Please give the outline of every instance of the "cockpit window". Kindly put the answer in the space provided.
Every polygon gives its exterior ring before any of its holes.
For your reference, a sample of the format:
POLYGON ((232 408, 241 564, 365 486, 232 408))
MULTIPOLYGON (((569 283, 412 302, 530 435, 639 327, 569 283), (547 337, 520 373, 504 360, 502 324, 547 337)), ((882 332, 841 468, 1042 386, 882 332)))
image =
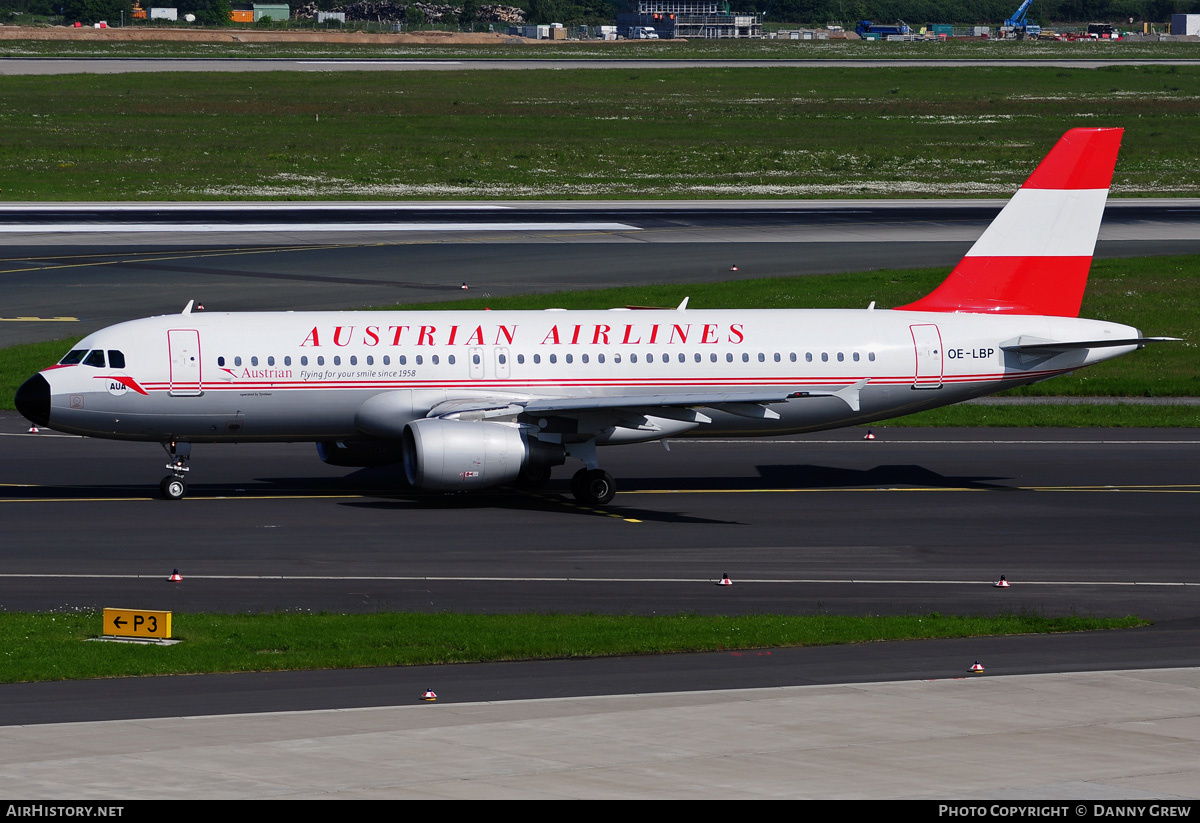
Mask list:
POLYGON ((105 366, 105 359, 103 350, 92 350, 87 356, 84 361, 84 365, 102 368, 105 366))
POLYGON ((108 357, 109 367, 116 369, 124 369, 126 366, 123 352, 116 350, 108 350, 108 357))
POLYGON ((84 349, 76 349, 68 352, 59 362, 60 365, 72 365, 80 363, 82 361, 88 350, 84 349))

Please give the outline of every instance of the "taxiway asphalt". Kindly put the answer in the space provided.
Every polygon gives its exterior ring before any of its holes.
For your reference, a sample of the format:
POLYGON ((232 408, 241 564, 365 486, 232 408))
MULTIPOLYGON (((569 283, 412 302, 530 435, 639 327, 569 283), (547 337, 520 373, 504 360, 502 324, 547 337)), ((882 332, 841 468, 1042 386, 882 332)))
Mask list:
POLYGON ((1200 746, 1195 698, 1200 647, 1195 466, 1200 440, 1192 431, 881 430, 873 442, 855 432, 732 443, 693 441, 608 450, 623 492, 604 511, 577 507, 556 480, 541 494, 410 495, 382 474, 333 469, 318 462, 310 446, 214 446, 197 451, 192 497, 170 503, 152 496, 161 458, 155 446, 26 433, 19 417, 0 414, 0 511, 5 522, 0 607, 67 609, 108 605, 231 611, 286 608, 508 611, 882 613, 1037 611, 1049 613, 1143 614, 1156 622, 1145 629, 1078 635, 996 638, 579 661, 134 679, 0 686, 0 780, 23 796, 49 798, 221 797, 793 797, 1194 798, 1200 746), (136 774, 173 765, 179 780, 145 784, 136 774), (990 584, 1003 572, 1014 585, 1001 591, 990 584), (428 687, 440 694, 436 705, 419 704, 428 687), (973 659, 985 662, 984 675, 966 674, 973 659), (184 582, 165 580, 177 566, 184 582))

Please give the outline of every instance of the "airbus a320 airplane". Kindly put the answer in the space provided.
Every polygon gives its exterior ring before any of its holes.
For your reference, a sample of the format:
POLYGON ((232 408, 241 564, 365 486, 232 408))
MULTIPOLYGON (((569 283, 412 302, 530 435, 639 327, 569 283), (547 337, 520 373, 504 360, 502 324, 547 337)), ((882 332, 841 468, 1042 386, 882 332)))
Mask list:
POLYGON ((1152 340, 1130 326, 1077 318, 1123 130, 1075 129, 1066 133, 942 284, 925 298, 890 310, 727 310, 676 310, 191 313, 134 320, 97 331, 18 389, 15 405, 34 424, 86 436, 161 442, 171 456, 160 488, 167 499, 184 498, 191 443, 315 441, 322 460, 341 467, 402 463, 410 484, 428 490, 470 490, 511 483, 537 485, 570 457, 585 464, 573 477, 572 490, 579 501, 604 504, 614 498, 615 482, 599 465, 596 447, 677 437, 775 435, 857 425, 950 404, 1048 378, 1136 350, 1152 340))

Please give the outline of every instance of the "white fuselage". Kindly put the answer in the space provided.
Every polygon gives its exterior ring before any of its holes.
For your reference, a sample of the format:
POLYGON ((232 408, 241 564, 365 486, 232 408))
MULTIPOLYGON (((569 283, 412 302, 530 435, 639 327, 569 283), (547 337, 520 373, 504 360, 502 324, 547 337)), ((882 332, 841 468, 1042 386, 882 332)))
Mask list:
POLYGON ((604 397, 782 389, 801 395, 769 407, 778 415, 756 416, 737 409, 704 411, 712 421, 678 433, 691 435, 784 433, 858 424, 948 404, 1032 382, 1133 351, 1135 344, 1028 355, 1001 349, 1018 341, 1125 340, 1140 336, 1136 328, 1076 318, 882 310, 690 310, 191 313, 134 320, 98 331, 77 344, 76 350, 120 352, 123 364, 53 366, 42 373, 51 386, 50 426, 64 432, 134 440, 275 441, 350 439, 391 434, 357 417, 364 401, 384 393, 398 393, 388 407, 398 432, 407 420, 422 418, 435 406, 460 398, 604 397), (861 383, 853 402, 830 393, 861 383))

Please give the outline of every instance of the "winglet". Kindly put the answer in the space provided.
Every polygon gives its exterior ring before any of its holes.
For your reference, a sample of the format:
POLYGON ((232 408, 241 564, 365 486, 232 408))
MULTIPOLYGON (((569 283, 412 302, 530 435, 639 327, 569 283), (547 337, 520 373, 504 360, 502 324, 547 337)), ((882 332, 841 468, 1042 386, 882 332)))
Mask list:
POLYGON ((191 313, 195 300, 189 300, 188 304, 185 307, 180 314, 186 315, 191 313))
POLYGON ((1123 128, 1078 128, 1067 131, 942 284, 926 297, 898 309, 913 311, 995 313, 1064 316, 1078 316, 1120 144, 1123 128))

